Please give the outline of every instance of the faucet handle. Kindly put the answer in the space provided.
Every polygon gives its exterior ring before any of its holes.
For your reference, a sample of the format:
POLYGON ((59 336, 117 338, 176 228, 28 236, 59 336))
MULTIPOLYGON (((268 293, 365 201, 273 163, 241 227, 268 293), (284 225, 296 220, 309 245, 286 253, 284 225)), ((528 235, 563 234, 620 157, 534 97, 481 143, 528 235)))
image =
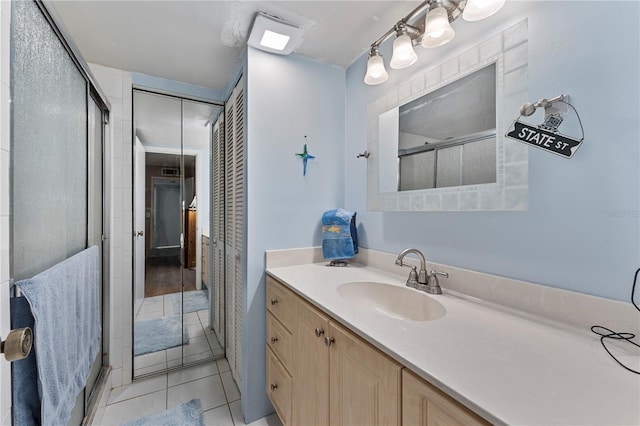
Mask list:
POLYGON ((409 274, 409 276, 406 282, 406 285, 413 288, 417 288, 418 282, 418 278, 417 267, 412 265, 403 264, 402 261, 396 261, 396 263, 400 266, 411 268, 411 270, 409 274))
POLYGON ((441 276, 447 278, 449 277, 449 274, 445 272, 441 272, 432 270, 427 274, 428 282, 426 291, 431 294, 442 294, 441 288, 439 284, 438 276, 441 276))
POLYGON ((445 272, 442 272, 433 270, 428 274, 433 276, 435 276, 434 277, 439 275, 440 276, 447 278, 449 277, 449 274, 445 272))

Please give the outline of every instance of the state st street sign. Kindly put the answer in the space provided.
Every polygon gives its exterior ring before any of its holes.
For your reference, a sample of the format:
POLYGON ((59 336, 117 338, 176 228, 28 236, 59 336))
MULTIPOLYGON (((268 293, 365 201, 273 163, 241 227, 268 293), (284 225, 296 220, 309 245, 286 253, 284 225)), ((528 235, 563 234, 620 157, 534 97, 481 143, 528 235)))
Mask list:
POLYGON ((507 137, 556 154, 566 158, 571 158, 582 142, 582 140, 577 140, 561 134, 543 129, 538 126, 534 126, 515 120, 506 135, 507 137))

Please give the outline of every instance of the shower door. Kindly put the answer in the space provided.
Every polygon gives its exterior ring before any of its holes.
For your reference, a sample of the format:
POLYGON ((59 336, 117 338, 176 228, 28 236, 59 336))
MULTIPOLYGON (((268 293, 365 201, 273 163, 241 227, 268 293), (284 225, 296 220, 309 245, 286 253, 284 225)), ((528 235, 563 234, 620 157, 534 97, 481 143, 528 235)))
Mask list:
POLYGON ((209 234, 211 156, 210 147, 211 117, 221 106, 135 89, 133 95, 133 108, 135 149, 134 194, 134 230, 134 320, 133 375, 136 378, 211 359, 225 353, 209 321, 211 305, 210 288, 205 284, 212 281, 202 273, 209 273, 210 256, 203 256, 202 246, 209 234))
MULTIPOLYGON (((102 307, 103 237, 103 169, 104 119, 108 114, 106 103, 92 84, 84 64, 67 46, 43 4, 25 1, 11 3, 11 90, 12 94, 11 175, 11 214, 10 273, 13 281, 30 278, 95 244, 100 251, 100 277, 98 292, 102 307)), ((69 424, 76 425, 82 422, 90 403, 93 389, 102 369, 104 359, 102 355, 107 349, 104 345, 91 365, 85 388, 77 396, 74 410, 70 414, 69 424)), ((37 378, 31 375, 13 381, 13 418, 23 418, 39 411, 31 409, 22 402, 29 397, 16 390, 16 386, 37 378)), ((55 324, 60 333, 76 333, 76 329, 64 324, 55 324)), ((52 353, 68 348, 49 348, 52 353)), ((96 313, 102 325, 102 311, 96 313)))

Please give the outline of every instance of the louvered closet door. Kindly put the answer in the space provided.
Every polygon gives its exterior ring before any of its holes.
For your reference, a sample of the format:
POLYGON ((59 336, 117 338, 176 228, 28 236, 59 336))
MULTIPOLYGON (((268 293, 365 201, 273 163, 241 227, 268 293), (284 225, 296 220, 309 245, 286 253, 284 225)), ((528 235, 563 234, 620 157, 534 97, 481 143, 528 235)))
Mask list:
POLYGON ((221 114, 214 125, 212 134, 213 177, 212 192, 213 212, 212 243, 211 248, 213 257, 212 268, 212 286, 213 300, 211 316, 211 322, 218 338, 221 343, 225 343, 224 324, 225 313, 224 294, 224 243, 225 239, 224 230, 224 114, 221 114))
POLYGON ((226 223, 225 235, 226 249, 226 297, 227 317, 226 330, 227 356, 233 376, 239 386, 241 382, 241 355, 243 300, 243 289, 244 215, 244 121, 243 84, 241 80, 234 90, 226 106, 225 121, 226 132, 225 137, 225 215, 226 223))
POLYGON ((232 367, 232 373, 237 383, 241 383, 242 376, 241 361, 242 336, 243 332, 243 274, 244 228, 245 213, 244 190, 244 163, 245 159, 244 150, 244 99, 241 81, 234 91, 235 101, 234 166, 233 170, 234 174, 234 223, 235 273, 234 277, 235 297, 235 369, 232 367))
POLYGON ((225 276, 225 289, 226 311, 227 311, 225 328, 226 348, 227 358, 232 369, 235 362, 235 336, 234 332, 235 322, 235 289, 233 284, 234 272, 235 270, 233 260, 235 255, 233 245, 233 163, 234 117, 235 105, 233 96, 232 95, 225 107, 225 148, 224 152, 225 164, 225 177, 224 181, 225 189, 225 276))

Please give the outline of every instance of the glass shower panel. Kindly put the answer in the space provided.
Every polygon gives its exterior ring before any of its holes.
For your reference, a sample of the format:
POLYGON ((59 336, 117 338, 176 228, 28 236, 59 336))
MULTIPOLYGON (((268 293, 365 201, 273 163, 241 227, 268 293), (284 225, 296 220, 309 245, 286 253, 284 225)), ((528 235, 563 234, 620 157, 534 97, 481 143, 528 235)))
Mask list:
POLYGON ((477 141, 463 145, 462 160, 462 185, 469 185, 487 183, 492 183, 496 182, 496 138, 494 137, 485 140, 477 141))
POLYGON ((461 183, 461 164, 462 146, 460 145, 437 150, 436 159, 436 188, 444 187, 459 186, 461 183))
POLYGON ((433 188, 435 187, 435 151, 424 152, 400 157, 400 191, 433 188))
POLYGON ((86 82, 44 17, 35 2, 21 1, 12 3, 12 47, 11 57, 12 121, 12 278, 18 280, 32 276, 84 249, 87 242, 87 89, 86 82))

